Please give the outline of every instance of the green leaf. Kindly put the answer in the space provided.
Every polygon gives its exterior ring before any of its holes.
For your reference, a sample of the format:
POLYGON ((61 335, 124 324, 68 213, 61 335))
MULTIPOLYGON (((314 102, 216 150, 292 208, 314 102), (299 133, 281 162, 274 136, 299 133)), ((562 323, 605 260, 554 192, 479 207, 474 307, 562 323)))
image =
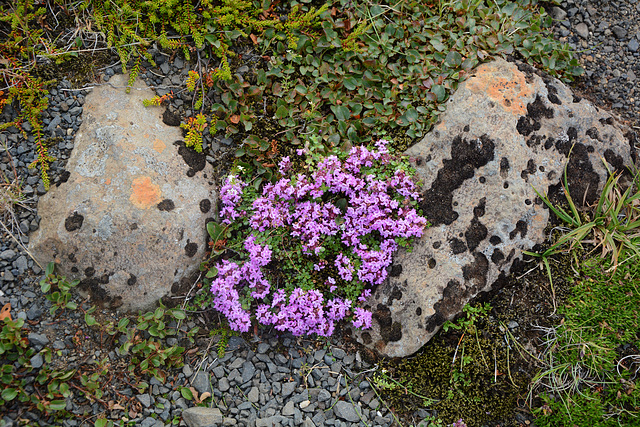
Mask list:
POLYGON ((438 102, 442 102, 445 99, 446 95, 446 90, 444 86, 440 85, 434 85, 431 89, 434 94, 436 95, 437 99, 438 102))
POLYGON ((225 227, 213 221, 211 221, 206 224, 206 228, 211 238, 214 242, 220 239, 224 231, 225 227))
POLYGON ((430 44, 439 52, 441 52, 446 49, 446 47, 440 40, 436 39, 431 39, 430 44))
POLYGON ((97 322, 95 318, 95 317, 87 313, 85 315, 85 321, 88 326, 92 326, 98 323, 97 322))
POLYGON ((49 262, 46 268, 45 275, 47 276, 51 276, 49 275, 53 274, 55 267, 55 263, 53 262, 49 262))
POLYGON ((208 272, 207 270, 206 277, 209 278, 214 278, 216 277, 218 273, 218 269, 216 267, 212 267, 208 272))
POLYGON ((278 119, 282 119, 288 116, 289 111, 286 106, 282 105, 280 105, 276 111, 275 116, 278 119))
POLYGON ((187 387, 182 387, 180 390, 180 392, 183 398, 190 401, 193 400, 193 394, 190 389, 186 388, 187 387))
POLYGON ((45 279, 44 279, 40 281, 41 290, 43 293, 47 293, 50 291, 51 287, 51 283, 45 279))
POLYGON ((350 118, 351 114, 349 109, 346 107, 341 105, 339 106, 331 105, 331 110, 339 121, 344 121, 350 118))
POLYGON ((353 90, 357 88, 359 85, 359 81, 353 77, 348 77, 350 78, 346 78, 343 82, 344 87, 349 90, 353 90))
POLYGON ((462 58, 461 54, 455 51, 450 51, 447 55, 445 59, 445 64, 451 68, 459 67, 462 62, 462 58))
POLYGON ((186 318, 186 314, 183 310, 179 309, 174 309, 172 312, 172 316, 176 319, 178 320, 182 320, 186 318))
POLYGON ((108 426, 108 424, 109 420, 102 418, 101 419, 97 419, 94 424, 94 427, 104 427, 108 426))
POLYGON ((52 401, 51 401, 48 407, 49 410, 55 411, 64 410, 66 407, 66 401, 64 400, 54 400, 52 401))
POLYGON ((14 399, 17 395, 18 394, 16 389, 12 388, 7 388, 2 391, 1 395, 2 399, 6 401, 10 401, 14 399))

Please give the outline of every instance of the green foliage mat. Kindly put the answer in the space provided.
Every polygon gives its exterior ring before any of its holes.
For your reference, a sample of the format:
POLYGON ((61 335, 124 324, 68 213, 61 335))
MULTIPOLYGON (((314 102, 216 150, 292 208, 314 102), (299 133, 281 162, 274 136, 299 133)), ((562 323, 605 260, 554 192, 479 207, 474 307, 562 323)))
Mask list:
POLYGON ((574 425, 604 426, 637 425, 640 421, 640 389, 636 381, 640 370, 640 263, 632 256, 623 261, 614 272, 610 271, 611 264, 600 259, 591 259, 583 263, 580 277, 575 279, 572 294, 566 305, 558 310, 565 316, 564 322, 552 333, 548 344, 553 345, 551 355, 554 364, 537 379, 552 387, 551 391, 542 396, 544 405, 537 410, 539 417, 535 423, 540 426, 574 425))

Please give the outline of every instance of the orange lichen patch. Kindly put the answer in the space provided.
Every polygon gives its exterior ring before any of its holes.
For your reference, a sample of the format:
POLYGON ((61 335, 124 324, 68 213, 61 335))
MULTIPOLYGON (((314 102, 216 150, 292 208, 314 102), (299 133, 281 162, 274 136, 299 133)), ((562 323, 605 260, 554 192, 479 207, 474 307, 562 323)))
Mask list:
POLYGON ((146 176, 134 178, 131 185, 132 193, 130 197, 131 203, 140 209, 147 209, 150 207, 155 205, 161 201, 161 196, 160 187, 157 185, 152 183, 150 178, 146 176))
POLYGON ((155 139, 153 143, 154 150, 161 154, 166 147, 166 144, 160 140, 159 139, 155 139))
POLYGON ((495 101, 503 106, 505 110, 509 111, 515 115, 525 115, 527 111, 526 108, 526 98, 531 98, 533 91, 529 88, 523 73, 516 71, 512 76, 506 76, 499 72, 494 71, 487 65, 480 66, 475 74, 475 78, 468 80, 467 88, 473 92, 485 94, 495 101))
POLYGON ((111 183, 111 178, 107 178, 105 181, 105 185, 110 185, 111 183))

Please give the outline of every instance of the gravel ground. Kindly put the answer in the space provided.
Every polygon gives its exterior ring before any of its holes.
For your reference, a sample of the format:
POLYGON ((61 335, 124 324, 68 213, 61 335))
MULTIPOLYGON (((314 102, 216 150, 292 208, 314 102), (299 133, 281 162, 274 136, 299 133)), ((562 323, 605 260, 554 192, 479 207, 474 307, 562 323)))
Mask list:
MULTIPOLYGON (((225 356, 220 358, 210 349, 202 355, 186 355, 185 367, 172 373, 164 384, 152 379, 149 390, 141 395, 131 384, 110 382, 102 400, 124 399, 140 410, 127 414, 116 409, 107 412, 115 417, 127 415, 139 426, 164 426, 181 417, 192 426, 203 426, 200 410, 223 425, 253 426, 302 425, 359 426, 364 419, 369 425, 382 426, 392 425, 393 417, 376 396, 368 381, 371 366, 361 359, 361 354, 336 340, 320 344, 317 340, 263 337, 253 343, 232 336, 225 356), (195 403, 183 399, 177 385, 192 386, 199 393, 210 392, 219 405, 216 409, 188 409, 195 403)), ((632 126, 640 130, 640 93, 637 82, 640 77, 640 0, 610 0, 590 1, 572 0, 547 9, 555 20, 554 35, 576 49, 587 74, 575 84, 576 90, 599 106, 612 109, 632 126)), ((89 339, 78 340, 79 325, 83 324, 82 313, 73 312, 54 320, 49 314, 50 303, 40 293, 38 284, 42 271, 16 241, 3 231, 0 246, 0 307, 10 301, 13 316, 27 319, 29 341, 39 351, 44 345, 60 351, 67 368, 79 367, 106 357, 115 369, 121 358, 113 349, 103 348, 89 339)), ((37 200, 45 191, 37 170, 26 168, 35 158, 32 136, 27 143, 14 127, 0 134, 0 144, 8 144, 10 156, 0 147, 0 169, 10 181, 16 175, 24 182, 25 208, 18 209, 14 224, 14 234, 27 246, 29 232, 38 229, 37 200)), ((68 81, 61 81, 50 93, 50 106, 43 116, 46 137, 58 137, 50 152, 57 160, 52 163, 50 173, 52 186, 64 179, 64 165, 74 144, 74 136, 81 123, 82 107, 87 90, 74 90, 68 81)), ((179 91, 190 66, 179 58, 169 61, 168 55, 153 51, 158 66, 141 75, 162 95, 171 90, 179 91)), ((233 144, 230 139, 215 139, 206 135, 204 145, 210 148, 207 160, 215 165, 223 164, 233 144)), ((76 397, 68 400, 67 410, 80 415, 104 414, 104 406, 76 397)), ((15 411, 2 415, 0 425, 19 425, 18 418, 40 425, 61 424, 53 420, 40 420, 36 414, 15 411)), ((191 94, 182 92, 173 99, 169 110, 185 116, 191 116, 191 94)), ((107 81, 120 68, 116 63, 102 71, 102 80, 107 81)), ((8 106, 0 117, 1 122, 13 119, 15 112, 8 106)), ((254 59, 249 51, 242 55, 249 62, 239 71, 246 72, 254 59)), ((64 426, 83 425, 77 418, 63 421, 64 426)), ((35 366, 42 365, 42 357, 36 354, 31 362, 35 366)), ((195 327, 197 318, 186 326, 195 327)), ((207 340, 199 344, 207 348, 207 340)), ((423 410, 418 416, 427 416, 423 410)))

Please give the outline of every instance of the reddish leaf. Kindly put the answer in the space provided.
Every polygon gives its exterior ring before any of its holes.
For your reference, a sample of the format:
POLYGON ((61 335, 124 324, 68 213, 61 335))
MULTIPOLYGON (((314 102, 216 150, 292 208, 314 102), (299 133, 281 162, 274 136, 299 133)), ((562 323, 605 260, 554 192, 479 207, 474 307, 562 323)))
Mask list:
POLYGON ((239 123, 240 119, 240 116, 238 115, 233 115, 229 117, 229 119, 230 121, 235 124, 239 123))
POLYGON ((10 320, 12 320, 11 313, 11 305, 10 303, 6 303, 0 311, 0 320, 5 320, 3 319, 8 318, 10 320))
POLYGON ((250 38, 254 44, 258 44, 257 36, 253 35, 255 34, 250 34, 250 38))

